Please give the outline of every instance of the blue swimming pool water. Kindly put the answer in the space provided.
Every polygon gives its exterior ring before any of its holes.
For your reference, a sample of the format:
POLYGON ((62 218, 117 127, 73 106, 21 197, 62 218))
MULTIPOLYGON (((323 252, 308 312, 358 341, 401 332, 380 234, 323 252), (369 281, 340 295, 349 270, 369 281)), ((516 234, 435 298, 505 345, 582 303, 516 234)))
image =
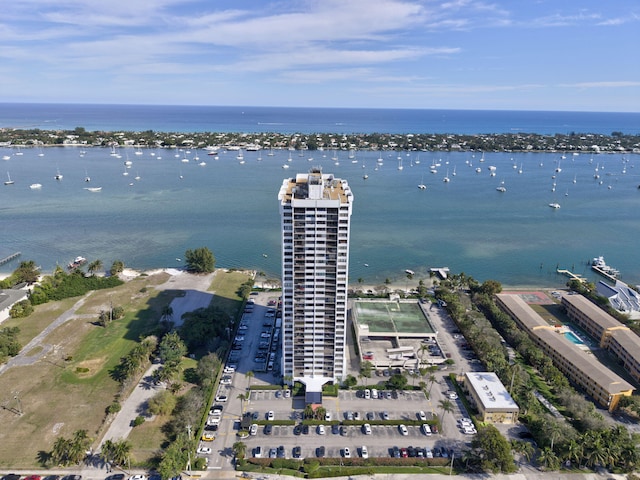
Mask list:
POLYGON ((576 335, 572 332, 568 331, 564 333, 565 337, 573 343, 579 345, 581 345, 585 343, 576 335))

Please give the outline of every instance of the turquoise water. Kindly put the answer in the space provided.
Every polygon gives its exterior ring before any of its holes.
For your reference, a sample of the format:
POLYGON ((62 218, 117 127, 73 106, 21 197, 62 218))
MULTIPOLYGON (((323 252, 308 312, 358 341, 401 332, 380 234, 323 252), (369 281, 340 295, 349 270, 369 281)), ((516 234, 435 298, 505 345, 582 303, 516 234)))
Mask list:
MULTIPOLYGON (((358 152, 355 164, 339 151, 339 166, 332 160, 333 152, 309 152, 300 158, 296 152, 288 163, 289 151, 274 151, 274 156, 247 151, 242 166, 233 152, 221 153, 217 161, 199 151, 205 166, 179 161, 187 153, 161 149, 135 154, 133 149, 123 150, 121 160, 110 156, 108 149, 89 149, 83 157, 78 148, 46 148, 42 158, 34 148, 17 157, 12 150, 0 148, 0 155, 11 154, 9 161, 0 161, 0 177, 9 172, 16 185, 0 187, 0 257, 18 251, 48 272, 80 255, 109 264, 118 258, 133 268, 146 269, 179 266, 186 249, 207 246, 214 252, 219 266, 254 268, 280 278, 280 224, 277 195, 282 180, 319 164, 327 172, 348 180, 355 196, 351 236, 350 280, 382 285, 385 279, 404 280, 406 268, 416 271, 416 279, 427 276, 429 267, 448 266, 454 272, 464 272, 479 280, 496 279, 506 285, 563 286, 567 279, 554 273, 557 266, 597 280, 586 262, 602 254, 608 263, 621 271, 622 280, 640 284, 640 224, 638 220, 640 168, 635 155, 581 155, 560 159, 560 154, 486 153, 484 162, 472 153, 400 152, 404 169, 398 170, 398 152, 384 153, 383 165, 377 167, 377 152, 358 152), (83 190, 87 186, 103 186, 99 194, 83 190), (36 181, 43 185, 41 190, 31 190, 28 186, 36 181), (431 163, 440 163, 437 174, 430 174, 431 163), (126 155, 133 164, 124 177, 126 155), (507 191, 502 194, 495 189, 503 180, 507 191), (64 176, 62 181, 53 180, 58 168, 64 176), (551 202, 561 203, 560 210, 548 207, 551 202), (489 166, 496 166, 496 176, 490 176, 489 166), (592 178, 597 165, 601 179, 592 178), (91 177, 90 185, 82 181, 87 174, 91 177), (421 183, 428 185, 426 191, 416 188, 421 183), (561 160, 562 173, 554 172, 561 160), (447 172, 451 182, 442 182, 447 172)), ((1 272, 13 271, 17 261, 0 267, 1 272)))
POLYGON ((573 343, 577 345, 583 345, 584 343, 583 341, 572 332, 568 331, 564 333, 564 336, 573 343))

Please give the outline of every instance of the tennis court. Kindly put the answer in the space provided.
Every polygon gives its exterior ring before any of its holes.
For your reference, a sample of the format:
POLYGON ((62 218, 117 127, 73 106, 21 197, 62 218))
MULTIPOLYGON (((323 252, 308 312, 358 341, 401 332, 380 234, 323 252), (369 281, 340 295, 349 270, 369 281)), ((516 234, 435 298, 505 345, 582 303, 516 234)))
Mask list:
POLYGON ((370 334, 392 332, 396 333, 421 334, 427 334, 434 333, 433 328, 417 302, 413 301, 408 302, 388 301, 358 301, 354 303, 355 317, 359 325, 368 325, 370 334))

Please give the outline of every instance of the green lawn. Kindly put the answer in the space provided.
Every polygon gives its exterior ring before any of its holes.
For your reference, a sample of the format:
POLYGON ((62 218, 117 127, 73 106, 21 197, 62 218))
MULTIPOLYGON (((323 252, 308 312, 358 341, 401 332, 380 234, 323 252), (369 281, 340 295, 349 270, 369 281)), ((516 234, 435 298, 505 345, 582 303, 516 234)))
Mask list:
MULTIPOLYGON (((49 334, 31 354, 46 353, 44 357, 31 365, 12 368, 0 375, 0 404, 7 408, 0 409, 0 468, 25 468, 38 465, 39 452, 48 452, 57 436, 71 437, 75 430, 84 429, 97 441, 104 432, 105 410, 113 401, 120 388, 119 384, 111 379, 109 372, 135 344, 139 338, 152 332, 165 306, 182 291, 159 291, 150 287, 167 280, 166 276, 141 276, 113 289, 90 292, 85 303, 77 314, 95 314, 95 318, 73 318, 49 334), (108 309, 110 305, 125 307, 125 316, 105 328, 95 325, 100 309, 108 309), (17 391, 20 404, 13 400, 17 391), (20 407, 23 415, 15 414, 20 407)), ((35 313, 25 319, 10 319, 3 325, 10 326, 16 325, 21 328, 20 339, 23 346, 78 301, 77 297, 38 306, 35 313)), ((235 314, 243 303, 236 293, 241 283, 247 280, 247 275, 237 272, 226 273, 219 271, 212 287, 216 294, 214 301, 231 314, 235 314)), ((132 437, 136 462, 143 462, 160 450, 164 438, 160 432, 162 420, 139 426, 132 437)))

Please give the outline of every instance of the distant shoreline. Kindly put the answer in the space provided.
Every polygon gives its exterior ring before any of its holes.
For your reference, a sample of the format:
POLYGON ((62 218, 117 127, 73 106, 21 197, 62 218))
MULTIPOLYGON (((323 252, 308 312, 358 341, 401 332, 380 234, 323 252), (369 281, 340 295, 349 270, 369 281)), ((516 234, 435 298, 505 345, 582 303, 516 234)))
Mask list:
POLYGON ((586 133, 556 134, 516 133, 474 134, 411 133, 401 134, 376 133, 372 134, 349 134, 329 133, 307 134, 288 134, 271 132, 249 133, 192 132, 187 133, 144 131, 87 131, 81 127, 71 130, 16 129, 4 127, 0 129, 0 148, 21 149, 66 147, 83 148, 178 149, 211 149, 220 151, 244 149, 248 151, 287 150, 299 152, 310 151, 362 151, 395 152, 419 151, 428 152, 508 152, 580 154, 640 154, 640 134, 633 135, 614 132, 610 135, 586 133))

